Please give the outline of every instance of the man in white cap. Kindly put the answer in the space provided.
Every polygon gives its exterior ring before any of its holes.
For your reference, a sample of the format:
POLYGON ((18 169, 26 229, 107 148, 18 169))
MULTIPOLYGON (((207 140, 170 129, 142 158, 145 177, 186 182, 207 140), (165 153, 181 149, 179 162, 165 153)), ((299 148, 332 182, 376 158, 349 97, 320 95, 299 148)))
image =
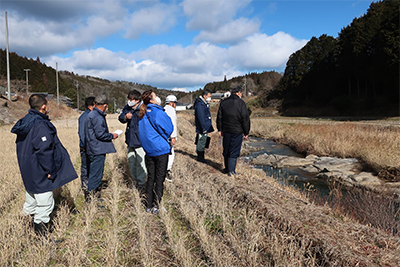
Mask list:
POLYGON ((166 180, 170 182, 172 182, 171 168, 172 168, 174 157, 175 156, 173 146, 175 145, 177 138, 177 125, 176 120, 177 122, 176 110, 177 100, 176 96, 172 95, 168 95, 166 98, 165 103, 166 103, 165 107, 164 107, 167 114, 171 119, 174 128, 172 133, 170 137, 171 146, 172 146, 171 150, 171 154, 169 155, 168 162, 167 173, 166 180))

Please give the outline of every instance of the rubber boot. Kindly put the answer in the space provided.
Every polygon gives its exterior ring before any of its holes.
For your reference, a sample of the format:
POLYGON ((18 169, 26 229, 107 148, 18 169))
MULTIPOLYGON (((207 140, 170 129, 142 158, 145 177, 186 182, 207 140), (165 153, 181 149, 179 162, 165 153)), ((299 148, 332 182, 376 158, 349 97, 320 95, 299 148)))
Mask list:
POLYGON ((207 162, 205 159, 205 152, 203 151, 197 151, 197 161, 204 163, 208 163, 207 162))
POLYGON ((224 157, 224 167, 225 167, 222 171, 222 173, 227 174, 228 174, 229 170, 229 159, 228 157, 224 157))
POLYGON ((47 237, 48 231, 48 224, 46 223, 38 223, 40 224, 34 223, 34 228, 35 234, 39 237, 47 237))
POLYGON ((236 170, 237 158, 228 158, 228 172, 229 170, 228 174, 229 176, 234 175, 236 175, 237 174, 235 170, 236 170))

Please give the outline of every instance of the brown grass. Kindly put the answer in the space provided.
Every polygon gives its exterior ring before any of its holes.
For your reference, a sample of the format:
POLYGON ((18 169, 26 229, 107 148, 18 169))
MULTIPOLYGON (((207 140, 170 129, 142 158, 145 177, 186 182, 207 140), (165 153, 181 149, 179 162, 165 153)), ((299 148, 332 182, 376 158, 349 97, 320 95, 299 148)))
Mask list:
POLYGON ((362 160, 368 167, 377 172, 386 167, 393 167, 400 168, 400 128, 398 123, 386 123, 378 121, 374 123, 346 122, 342 122, 311 120, 291 120, 261 119, 253 119, 252 124, 252 134, 274 139, 290 146, 299 152, 307 154, 314 154, 324 156, 333 156, 342 158, 346 158, 350 157, 362 160))
MULTIPOLYGON (((46 240, 37 240, 32 230, 27 225, 28 220, 20 215, 24 197, 24 191, 15 154, 15 136, 9 132, 11 126, 0 127, 2 151, 8 153, 0 153, 0 204, 2 216, 0 223, 0 266, 399 266, 400 238, 373 227, 357 223, 345 216, 334 212, 331 208, 312 204, 305 194, 294 189, 280 185, 263 173, 240 163, 237 170, 242 174, 236 177, 229 177, 221 173, 222 149, 217 133, 212 134, 212 144, 205 154, 210 164, 203 164, 195 161, 193 116, 190 112, 178 113, 179 138, 176 147, 176 159, 172 172, 174 179, 173 183, 166 183, 165 194, 161 205, 167 209, 158 216, 146 213, 138 191, 129 187, 126 163, 126 149, 123 136, 114 141, 118 153, 107 155, 105 177, 108 186, 103 191, 106 209, 98 210, 94 203, 85 206, 78 179, 63 188, 60 202, 55 210, 54 231, 50 238, 64 240, 58 245, 46 240), (71 205, 78 211, 73 213, 71 205)), ((61 139, 78 171, 80 164, 78 146, 77 123, 75 118, 54 121, 61 139)), ((111 131, 125 128, 117 120, 117 115, 108 115, 107 120, 111 131)))

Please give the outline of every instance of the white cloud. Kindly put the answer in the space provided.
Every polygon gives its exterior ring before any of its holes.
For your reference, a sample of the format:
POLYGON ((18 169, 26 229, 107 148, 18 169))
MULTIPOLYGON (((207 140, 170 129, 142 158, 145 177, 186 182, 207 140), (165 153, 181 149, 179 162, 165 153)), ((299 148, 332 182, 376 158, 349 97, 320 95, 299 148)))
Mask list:
POLYGON ((238 65, 248 69, 259 69, 284 68, 285 65, 290 55, 294 52, 298 50, 306 44, 308 40, 300 40, 295 38, 290 35, 283 32, 279 32, 271 36, 264 34, 255 34, 247 38, 246 41, 235 46, 231 46, 229 49, 229 57, 238 65))
POLYGON ((159 4, 148 8, 144 8, 133 13, 130 18, 129 27, 126 32, 125 37, 131 39, 135 39, 139 38, 142 33, 146 33, 154 35, 160 33, 168 31, 176 22, 176 18, 178 10, 177 6, 173 5, 159 4))
POLYGON ((181 4, 183 8, 185 14, 189 20, 186 25, 188 29, 193 30, 201 30, 212 31, 220 27, 231 20, 235 17, 238 10, 243 8, 247 6, 252 0, 217 0, 219 1, 211 0, 184 0, 181 4))
POLYGON ((94 50, 85 50, 77 52, 70 58, 65 59, 57 58, 52 58, 44 62, 55 65, 55 61, 59 60, 59 69, 66 69, 82 75, 89 75, 114 80, 123 80, 153 85, 162 88, 192 88, 202 86, 209 82, 216 81, 222 81, 225 75, 229 79, 236 76, 242 75, 249 70, 266 70, 284 68, 289 56, 305 44, 307 40, 299 40, 283 32, 279 32, 271 36, 263 34, 255 34, 247 38, 245 42, 227 48, 223 48, 204 42, 197 45, 191 45, 186 47, 178 46, 154 45, 143 51, 135 52, 130 55, 115 52, 102 48, 94 50))
POLYGON ((179 88, 176 87, 171 89, 173 91, 179 92, 183 92, 187 93, 188 92, 187 88, 179 88))
POLYGON ((261 24, 261 22, 257 20, 251 20, 244 18, 240 18, 240 19, 232 21, 222 26, 214 31, 201 31, 199 35, 194 38, 194 42, 210 41, 208 42, 219 44, 227 44, 236 43, 240 41, 244 38, 257 32, 258 32, 261 24))

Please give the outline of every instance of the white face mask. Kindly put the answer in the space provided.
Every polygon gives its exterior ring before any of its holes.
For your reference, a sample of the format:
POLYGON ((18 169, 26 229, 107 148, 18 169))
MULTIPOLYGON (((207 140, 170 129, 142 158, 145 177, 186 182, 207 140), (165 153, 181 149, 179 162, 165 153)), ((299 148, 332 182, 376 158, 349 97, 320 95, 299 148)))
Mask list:
POLYGON ((210 97, 206 99, 206 102, 210 102, 211 101, 211 97, 210 97))
POLYGON ((135 101, 131 101, 129 99, 127 103, 129 107, 133 107, 136 103, 135 101))

